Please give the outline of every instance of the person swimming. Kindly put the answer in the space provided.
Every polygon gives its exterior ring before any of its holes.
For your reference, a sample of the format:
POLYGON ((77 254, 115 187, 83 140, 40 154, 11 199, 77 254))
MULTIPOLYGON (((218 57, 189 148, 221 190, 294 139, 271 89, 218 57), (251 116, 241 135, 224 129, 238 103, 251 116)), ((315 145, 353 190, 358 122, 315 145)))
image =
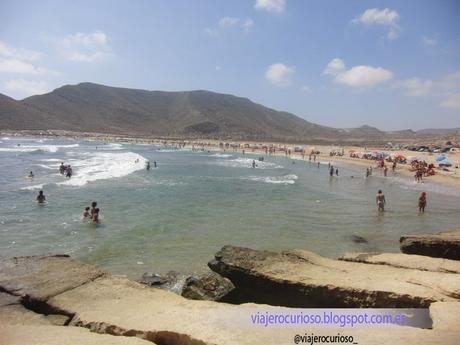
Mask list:
POLYGON ((30 171, 29 175, 28 176, 29 178, 33 178, 34 176, 33 171, 30 171))
POLYGON ((83 219, 86 220, 91 219, 90 207, 85 207, 85 209, 83 213, 83 219))
POLYGON ((378 207, 378 210, 383 212, 385 207, 386 201, 385 197, 382 191, 383 190, 378 190, 378 192, 376 196, 376 203, 378 207))
POLYGON ((93 215, 92 216, 92 223, 94 224, 98 224, 100 223, 99 216, 99 210, 100 212, 99 208, 95 208, 94 211, 93 215))
POLYGON ((40 204, 42 204, 46 202, 46 198, 42 190, 40 190, 38 195, 36 199, 36 201, 40 204))
POLYGON ((427 203, 426 192, 422 192, 418 200, 419 213, 424 213, 425 209, 427 203))

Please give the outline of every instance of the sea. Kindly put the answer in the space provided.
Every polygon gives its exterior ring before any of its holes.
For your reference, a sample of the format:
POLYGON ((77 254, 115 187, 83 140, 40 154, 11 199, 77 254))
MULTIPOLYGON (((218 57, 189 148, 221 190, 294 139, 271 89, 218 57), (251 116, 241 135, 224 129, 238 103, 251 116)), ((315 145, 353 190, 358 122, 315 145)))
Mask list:
POLYGON ((399 237, 403 234, 426 233, 458 228, 460 217, 460 189, 431 182, 415 183, 412 179, 389 172, 389 177, 385 178, 376 170, 368 179, 362 166, 338 164, 339 176, 329 177, 328 161, 312 162, 284 157, 265 156, 263 163, 256 160, 260 154, 184 149, 167 146, 61 139, 2 137, 0 143, 0 256, 15 256, 54 254, 67 254, 84 262, 94 264, 115 274, 137 279, 145 272, 164 273, 172 269, 184 274, 199 274, 206 271, 208 262, 221 247, 228 244, 264 250, 279 251, 297 248, 312 251, 328 257, 336 257, 348 252, 399 252, 399 237), (97 226, 82 220, 83 209, 97 200, 102 222, 97 226), (388 199, 385 213, 378 212, 375 203, 375 195, 381 188, 388 199), (424 214, 418 214, 417 199, 421 191, 427 191, 428 206, 424 214), (74 175, 68 180, 58 172, 61 161, 72 166, 74 175), (35 200, 39 190, 43 190, 48 202, 39 206, 35 200), (153 167, 148 171, 145 167, 148 160, 153 167), (254 158, 258 166, 252 168, 254 158), (27 177, 31 170, 34 178, 27 177))

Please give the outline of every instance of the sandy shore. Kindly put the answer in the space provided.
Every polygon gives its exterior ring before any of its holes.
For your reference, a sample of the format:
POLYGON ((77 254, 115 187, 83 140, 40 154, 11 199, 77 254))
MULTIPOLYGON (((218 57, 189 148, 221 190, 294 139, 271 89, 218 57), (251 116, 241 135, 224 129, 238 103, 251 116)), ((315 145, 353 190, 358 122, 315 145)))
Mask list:
MULTIPOLYGON (((70 138, 78 140, 94 140, 110 142, 141 144, 151 144, 171 146, 185 145, 188 148, 203 148, 214 151, 236 151, 231 147, 224 149, 219 145, 220 143, 237 144, 243 147, 245 143, 254 146, 274 146, 277 148, 285 147, 292 150, 290 157, 296 159, 302 159, 302 154, 294 151, 294 147, 303 147, 307 153, 313 148, 321 153, 315 158, 323 162, 340 163, 357 165, 363 167, 363 176, 365 173, 365 167, 376 167, 376 161, 349 157, 349 151, 353 150, 361 152, 374 151, 396 152, 401 154, 406 157, 414 156, 419 157, 429 163, 433 163, 437 166, 436 161, 437 153, 417 152, 406 150, 390 150, 379 147, 342 146, 326 145, 317 145, 311 144, 305 145, 276 142, 260 141, 256 142, 252 141, 217 140, 205 139, 188 139, 150 138, 98 133, 84 133, 64 131, 2 131, 1 136, 22 137, 70 138), (330 156, 330 151, 342 151, 343 148, 344 156, 330 156)), ((427 181, 458 187, 460 187, 460 153, 446 153, 445 155, 452 164, 448 171, 441 170, 436 168, 436 175, 423 178, 427 181)), ((414 177, 414 172, 410 171, 410 164, 398 164, 396 172, 409 177, 414 177)), ((257 149, 245 148, 245 153, 252 154, 265 155, 265 150, 257 149)), ((277 151, 275 156, 287 156, 283 151, 277 151)), ((390 178, 393 174, 389 163, 388 177, 390 178)), ((383 174, 375 169, 374 174, 383 174)), ((235 150, 241 153, 243 149, 239 148, 235 150)), ((308 160, 308 155, 306 154, 303 160, 308 160)))

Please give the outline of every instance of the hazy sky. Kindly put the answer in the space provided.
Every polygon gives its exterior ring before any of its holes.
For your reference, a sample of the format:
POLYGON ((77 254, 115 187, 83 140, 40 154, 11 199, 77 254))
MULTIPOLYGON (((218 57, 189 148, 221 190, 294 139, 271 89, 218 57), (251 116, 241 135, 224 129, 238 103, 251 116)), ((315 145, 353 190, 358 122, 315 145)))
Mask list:
POLYGON ((0 0, 0 93, 19 99, 35 94, 48 92, 59 86, 87 81, 109 85, 155 90, 181 90, 204 89, 247 97, 254 101, 276 109, 289 111, 310 121, 336 127, 352 127, 368 124, 384 129, 440 127, 460 127, 460 0, 375 1, 329 0, 308 1, 298 0, 263 0, 63 1, 36 1, 0 0))

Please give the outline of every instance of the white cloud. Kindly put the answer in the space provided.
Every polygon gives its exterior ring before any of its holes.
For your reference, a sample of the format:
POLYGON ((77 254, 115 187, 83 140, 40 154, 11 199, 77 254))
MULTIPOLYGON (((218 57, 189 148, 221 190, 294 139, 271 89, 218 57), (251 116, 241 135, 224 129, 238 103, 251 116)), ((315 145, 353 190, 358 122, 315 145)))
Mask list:
POLYGON ((37 67, 32 64, 28 62, 22 61, 18 59, 6 59, 0 57, 0 73, 5 73, 28 74, 36 75, 43 74, 51 74, 58 75, 59 73, 55 71, 49 70, 41 67, 37 67))
POLYGON ((254 26, 254 22, 251 18, 241 19, 241 18, 225 16, 221 18, 218 22, 217 28, 205 28, 204 31, 206 34, 212 37, 218 37, 221 31, 232 28, 238 28, 243 29, 247 32, 254 26))
POLYGON ((216 65, 218 66, 215 66, 215 70, 218 71, 222 70, 222 67, 220 65, 216 65))
POLYGON ((78 32, 72 35, 65 37, 58 42, 60 47, 61 52, 69 61, 78 62, 84 62, 88 63, 104 61, 112 55, 110 51, 109 40, 106 34, 101 31, 96 31, 92 33, 84 33, 78 32))
POLYGON ((247 31, 251 29, 254 25, 254 21, 252 19, 248 18, 243 22, 242 27, 247 31))
POLYGON ((21 79, 16 79, 12 80, 9 80, 5 82, 4 86, 6 90, 19 94, 23 96, 27 96, 45 93, 49 91, 48 85, 43 81, 33 81, 21 79))
POLYGON ((21 59, 19 60, 34 61, 39 59, 45 54, 43 54, 39 52, 22 48, 17 48, 9 45, 2 41, 0 41, 0 55, 6 58, 21 59))
POLYGON ((363 65, 355 66, 347 70, 343 61, 343 60, 337 58, 330 61, 323 72, 325 74, 332 75, 336 83, 346 85, 355 88, 359 88, 363 89, 372 87, 378 84, 383 83, 393 78, 393 74, 392 72, 381 67, 376 67, 363 65))
POLYGON ((373 25, 379 25, 388 28, 387 38, 392 40, 397 38, 400 30, 398 23, 400 17, 397 11, 386 8, 384 9, 373 8, 366 10, 359 16, 352 20, 352 23, 356 24, 373 25))
POLYGON ((291 78, 294 72, 295 68, 290 66, 288 66, 282 63, 276 63, 269 66, 266 71, 265 76, 268 81, 274 85, 280 87, 288 87, 291 83, 291 78))
POLYGON ((307 93, 308 93, 312 90, 311 89, 309 86, 305 85, 304 84, 301 88, 301 90, 307 93))
POLYGON ((254 6, 256 10, 263 10, 274 13, 280 13, 284 12, 286 4, 286 0, 256 0, 256 2, 254 6))
POLYGON ((421 43, 426 46, 434 46, 438 43, 436 38, 428 36, 422 35, 421 38, 421 43))
POLYGON ((446 100, 445 100, 441 103, 441 107, 452 109, 460 109, 460 93, 458 94, 450 94, 446 100))
POLYGON ((222 28, 228 28, 237 25, 240 21, 240 19, 235 17, 224 17, 220 19, 218 25, 222 28))
POLYGON ((428 94, 432 91, 434 84, 435 83, 431 80, 422 80, 418 78, 410 78, 412 79, 408 79, 398 82, 396 86, 400 86, 406 89, 409 94, 413 96, 423 96, 428 94))
POLYGON ((323 72, 325 74, 329 75, 333 75, 335 76, 345 70, 345 65, 343 61, 344 60, 338 59, 340 58, 336 58, 332 60, 328 63, 328 64, 323 72))

